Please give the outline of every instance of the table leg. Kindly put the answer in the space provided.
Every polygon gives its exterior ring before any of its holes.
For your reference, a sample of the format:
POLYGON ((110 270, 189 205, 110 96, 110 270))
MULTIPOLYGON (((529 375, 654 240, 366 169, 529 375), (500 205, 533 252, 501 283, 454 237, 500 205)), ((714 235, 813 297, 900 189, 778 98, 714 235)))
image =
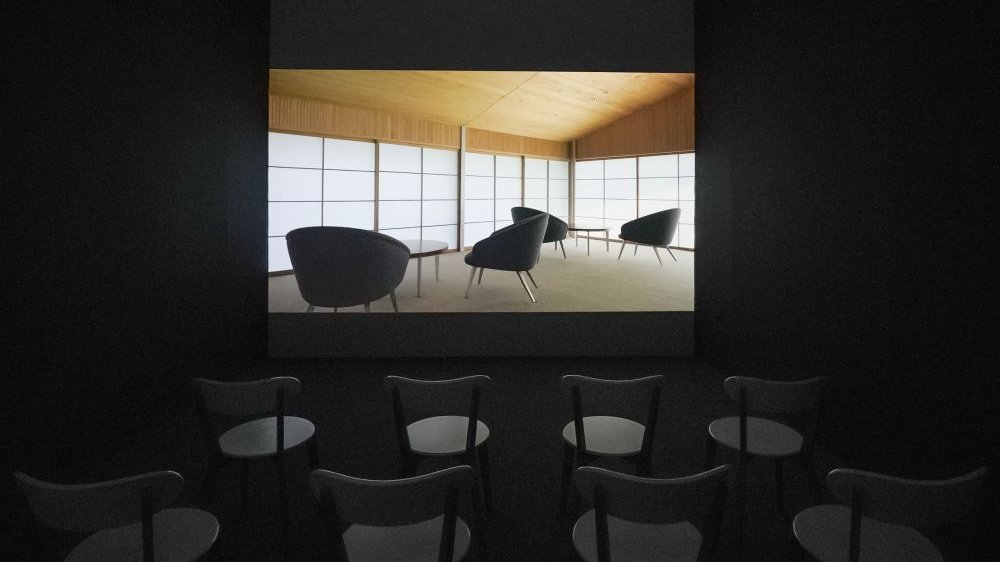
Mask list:
POLYGON ((439 255, 435 255, 435 280, 439 282, 439 255))
POLYGON ((591 237, 589 233, 588 232, 587 243, 587 254, 589 257, 590 253, 590 245, 591 237))
POLYGON ((578 247, 579 245, 578 240, 579 242, 579 234, 578 232, 574 232, 574 234, 575 246, 578 247))
POLYGON ((420 297, 421 280, 422 262, 422 258, 418 257, 417 278, 417 297, 420 297))
POLYGON ((608 252, 610 247, 609 231, 605 228, 606 242, 606 252, 608 252))

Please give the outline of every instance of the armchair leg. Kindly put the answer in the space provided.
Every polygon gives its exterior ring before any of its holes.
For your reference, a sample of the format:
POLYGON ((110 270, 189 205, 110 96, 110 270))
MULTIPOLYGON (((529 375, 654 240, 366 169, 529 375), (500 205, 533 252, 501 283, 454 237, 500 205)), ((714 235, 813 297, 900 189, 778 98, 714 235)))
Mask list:
POLYGON ((482 279, 484 271, 485 268, 480 268, 479 275, 478 279, 477 284, 481 284, 482 279))
POLYGON ((394 312, 398 313, 399 312, 397 300, 395 293, 393 288, 393 290, 390 290, 390 298, 393 306, 394 312))
POLYGON ((472 283, 475 277, 476 268, 477 267, 473 266, 470 275, 470 277, 466 293, 464 297, 464 298, 468 299, 471 289, 472 283))
POLYGON ((655 246, 653 246, 654 252, 656 256, 661 267, 662 267, 663 263, 661 258, 658 252, 658 248, 655 246))
POLYGON ((672 252, 672 250, 668 247, 670 246, 665 246, 665 248, 671 256, 676 263, 677 259, 676 257, 672 252))
POLYGON ((531 300, 533 304, 537 302, 523 278, 520 271, 515 272, 519 279, 522 285, 525 289, 528 294, 531 300))
POLYGON ((634 256, 637 255, 638 244, 635 244, 634 246, 634 250, 633 254, 634 256))
POLYGON ((618 258, 618 260, 620 260, 626 244, 626 243, 623 239, 622 243, 618 258))
POLYGON ((525 272, 531 281, 533 285, 535 288, 539 288, 533 277, 530 272, 531 271, 525 271, 525 272))
POLYGON ((309 304, 306 311, 308 314, 308 312, 312 312, 315 310, 315 306, 311 304, 309 304))
POLYGON ((562 239, 561 241, 560 239, 558 242, 559 247, 561 248, 564 259, 567 257, 565 251, 565 250, 562 239))

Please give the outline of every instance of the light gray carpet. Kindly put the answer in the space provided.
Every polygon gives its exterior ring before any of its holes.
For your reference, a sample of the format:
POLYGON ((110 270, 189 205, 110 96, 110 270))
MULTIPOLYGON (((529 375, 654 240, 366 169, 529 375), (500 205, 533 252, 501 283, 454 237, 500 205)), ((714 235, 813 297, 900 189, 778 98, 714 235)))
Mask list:
MULTIPOLYGON (((486 270, 480 285, 474 280, 469 300, 464 298, 471 270, 464 262, 465 251, 440 255, 439 281, 435 281, 434 258, 423 258, 422 270, 421 297, 417 299, 417 259, 411 259, 403 281, 396 291, 400 312, 597 312, 620 311, 693 311, 693 289, 694 252, 674 249, 676 263, 665 249, 658 250, 664 264, 660 266, 651 247, 642 247, 633 255, 634 245, 628 244, 619 262, 620 242, 612 241, 608 250, 604 241, 591 240, 591 252, 587 256, 586 239, 580 239, 578 247, 571 237, 564 242, 567 258, 550 243, 543 246, 540 261, 531 272, 538 285, 537 289, 524 277, 538 302, 533 304, 513 272, 486 270)), ((269 277, 269 312, 305 312, 307 305, 300 295, 293 275, 269 277)), ((392 312, 391 300, 387 297, 372 303, 372 311, 392 312)), ((363 312, 363 305, 339 310, 343 312, 363 312)), ((333 310, 317 308, 317 312, 333 312, 333 310)))

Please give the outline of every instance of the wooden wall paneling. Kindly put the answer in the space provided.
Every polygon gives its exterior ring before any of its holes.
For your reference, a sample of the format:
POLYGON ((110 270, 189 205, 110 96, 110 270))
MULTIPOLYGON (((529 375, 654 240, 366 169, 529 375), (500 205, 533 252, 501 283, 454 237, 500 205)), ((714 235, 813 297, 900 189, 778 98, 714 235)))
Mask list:
POLYGON ((472 128, 467 128, 467 150, 518 155, 523 155, 548 158, 569 159, 569 143, 521 136, 511 134, 472 128))
POLYGON ((406 143, 457 149, 460 143, 459 126, 435 122, 379 110, 331 104, 319 101, 271 94, 269 98, 269 129, 273 131, 406 143))
POLYGON ((689 152, 694 150, 694 88, 692 87, 638 111, 609 125, 578 139, 576 158, 587 159, 678 152, 689 152))

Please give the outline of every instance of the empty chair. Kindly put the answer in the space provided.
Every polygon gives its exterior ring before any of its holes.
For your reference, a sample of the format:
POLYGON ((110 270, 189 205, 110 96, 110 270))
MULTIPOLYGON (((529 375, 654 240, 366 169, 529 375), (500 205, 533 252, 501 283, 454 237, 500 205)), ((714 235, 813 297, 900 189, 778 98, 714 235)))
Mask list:
POLYGON ((338 308, 364 304, 366 312, 370 310, 370 303, 387 295, 391 298, 393 309, 398 313, 398 306, 394 290, 402 281, 410 256, 409 248, 397 239, 380 233, 355 228, 316 226, 296 229, 287 233, 286 241, 292 266, 301 295, 308 304, 307 311, 313 311, 316 306, 338 308))
POLYGON ((465 262, 472 267, 465 299, 469 297, 476 269, 480 270, 479 282, 481 283, 483 270, 487 268, 499 270, 514 271, 528 294, 532 302, 537 302, 520 273, 526 273, 534 286, 538 287, 530 273, 537 261, 542 242, 548 223, 548 213, 542 213, 514 223, 494 232, 491 236, 476 243, 470 253, 465 256, 465 262))
POLYGON ((326 535, 331 553, 336 560, 356 562, 450 562, 464 559, 469 549, 473 530, 478 534, 474 520, 472 530, 457 514, 460 495, 466 492, 472 484, 473 469, 468 466, 458 466, 419 476, 396 480, 370 480, 352 477, 325 470, 314 470, 310 477, 310 486, 320 505, 320 516, 330 523, 326 535))
MULTIPOLYGON (((568 224, 557 217, 549 215, 547 227, 543 239, 543 243, 553 242, 561 248, 564 258, 566 258, 566 254, 562 241, 567 237, 568 229, 568 224)), ((545 214, 544 211, 526 207, 512 207, 511 212, 513 221, 517 222, 539 214, 545 214)))
POLYGON ((942 561, 943 557, 935 545, 916 529, 940 527, 961 521, 974 511, 980 501, 988 470, 982 467, 966 475, 946 480, 912 480, 852 469, 835 469, 828 474, 827 482, 831 495, 843 505, 822 505, 811 507, 799 513, 792 522, 796 540, 808 554, 820 561, 898 561, 903 562, 942 561))
POLYGON ((639 476, 650 476, 652 447, 659 410, 661 375, 629 380, 608 380, 576 375, 568 375, 561 378, 561 389, 570 396, 573 419, 562 428, 564 451, 561 485, 561 509, 566 510, 573 470, 601 456, 620 457, 634 462, 639 476))
POLYGON ((197 560, 211 549, 218 535, 220 525, 213 515, 202 510, 187 508, 167 508, 180 494, 184 486, 184 478, 174 471, 160 471, 114 480, 82 485, 61 485, 41 481, 19 472, 14 474, 15 481, 27 497, 29 506, 39 524, 62 531, 93 533, 73 548, 66 560, 83 562, 152 561, 166 560, 179 562, 197 560))
POLYGON ((574 480, 582 496, 593 504, 594 508, 584 513, 575 523, 572 537, 575 551, 586 562, 686 560, 712 560, 716 550, 727 490, 726 478, 731 467, 725 465, 694 475, 680 478, 660 479, 631 476, 596 467, 582 467, 575 471, 574 480))
POLYGON ((623 224, 618 238, 623 239, 622 246, 618 257, 620 261, 626 243, 634 243, 636 252, 639 245, 645 245, 652 246, 659 262, 662 267, 662 260, 658 252, 658 247, 664 247, 675 261, 677 261, 669 246, 676 232, 680 213, 680 208, 674 208, 643 216, 623 224))
POLYGON ((480 418, 480 400, 483 388, 493 380, 483 374, 455 379, 431 381, 417 380, 396 376, 387 376, 384 381, 384 387, 390 395, 401 458, 399 475, 403 477, 415 475, 420 457, 458 457, 463 463, 474 467, 485 498, 486 507, 492 510, 492 497, 490 481, 488 438, 490 434, 488 426, 480 418))
POLYGON ((205 482, 205 494, 213 495, 219 470, 225 461, 238 461, 241 466, 241 498, 245 506, 248 498, 249 460, 269 458, 274 461, 277 472, 278 495, 282 506, 282 538, 287 542, 289 529, 286 493, 285 456, 287 451, 302 445, 307 447, 310 466, 315 469, 319 464, 314 425, 309 421, 300 417, 286 415, 287 403, 300 393, 301 382, 293 377, 276 377, 262 380, 234 383, 214 381, 201 378, 193 379, 198 392, 198 409, 210 456, 210 465, 205 482), (232 418, 253 418, 234 425, 232 418), (231 423, 221 423, 227 418, 231 423))

